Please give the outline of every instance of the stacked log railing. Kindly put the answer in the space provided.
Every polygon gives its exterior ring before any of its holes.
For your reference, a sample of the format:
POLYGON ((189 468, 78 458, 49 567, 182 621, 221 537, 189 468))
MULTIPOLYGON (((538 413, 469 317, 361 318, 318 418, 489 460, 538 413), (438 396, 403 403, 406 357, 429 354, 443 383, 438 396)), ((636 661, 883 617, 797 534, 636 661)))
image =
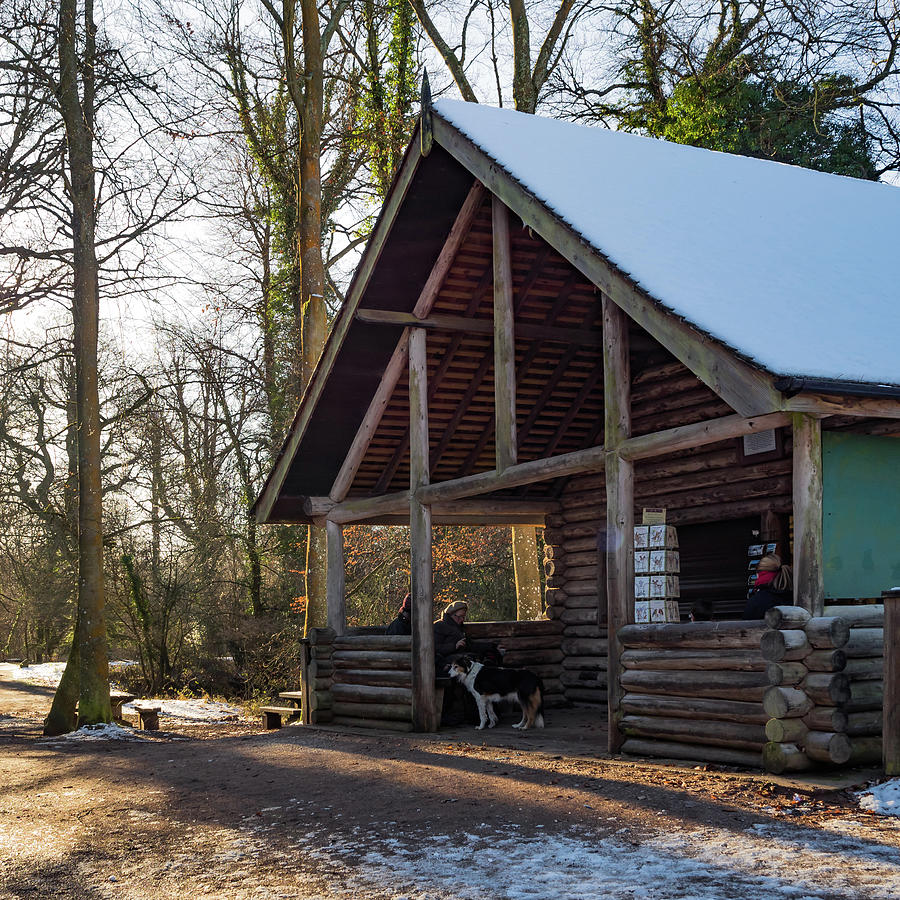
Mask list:
POLYGON ((769 630, 763 638, 763 655, 768 659, 773 683, 763 699, 769 719, 765 727, 769 740, 764 751, 765 768, 776 773, 809 769, 819 763, 846 765, 877 763, 881 760, 883 685, 883 605, 833 606, 826 606, 822 617, 813 617, 801 607, 775 607, 765 614, 769 630))
POLYGON ((500 643, 506 650, 502 664, 507 667, 528 669, 541 677, 544 685, 544 704, 550 707, 559 706, 565 703, 562 678, 564 657, 561 647, 562 624, 556 620, 541 619, 520 621, 467 623, 465 627, 468 638, 474 641, 486 641, 500 643))
POLYGON ((546 579, 546 615, 561 628, 561 640, 558 645, 562 655, 559 677, 564 701, 605 706, 607 698, 607 672, 608 648, 605 611, 599 597, 606 596, 600 585, 601 572, 597 547, 597 527, 581 525, 565 537, 551 529, 545 530, 544 568, 546 579))
POLYGON ((332 721, 333 715, 331 690, 334 667, 332 656, 335 633, 331 628, 312 628, 302 642, 301 690, 302 694, 302 721, 306 724, 324 724, 332 721))
MULTIPOLYGON (((355 629, 341 636, 326 628, 311 629, 303 644, 302 691, 303 697, 303 722, 309 724, 330 724, 408 732, 412 730, 412 657, 410 637, 385 635, 382 628, 355 629)), ((506 649, 504 665, 517 668, 528 668, 543 679, 545 690, 545 705, 552 707, 564 702, 561 678, 563 653, 560 647, 561 623, 544 619, 531 621, 466 623, 467 634, 472 640, 501 642, 506 649)))
POLYGON ((759 768, 762 764, 762 752, 766 742, 763 697, 769 685, 766 662, 761 654, 761 640, 766 628, 763 622, 714 622, 626 626, 618 631, 622 649, 622 697, 620 726, 626 737, 621 751, 635 755, 694 760, 759 768))
POLYGON ((411 731, 413 727, 412 716, 412 666, 411 637, 380 634, 346 634, 334 639, 332 652, 333 678, 330 690, 334 724, 399 731, 411 731))

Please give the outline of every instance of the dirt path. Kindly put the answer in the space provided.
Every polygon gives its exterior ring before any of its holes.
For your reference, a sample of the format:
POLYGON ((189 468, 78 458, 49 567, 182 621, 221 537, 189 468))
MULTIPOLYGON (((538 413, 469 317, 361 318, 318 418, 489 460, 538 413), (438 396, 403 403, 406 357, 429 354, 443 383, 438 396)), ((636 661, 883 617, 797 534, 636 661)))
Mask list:
POLYGON ((211 897, 370 898, 555 900, 559 898, 900 898, 900 831, 896 820, 861 812, 849 792, 800 789, 739 773, 588 757, 591 741, 570 741, 551 727, 542 734, 519 735, 507 726, 491 736, 498 745, 483 744, 475 730, 434 737, 363 735, 293 726, 266 734, 253 722, 176 727, 143 741, 48 741, 40 738, 40 720, 49 705, 50 692, 0 680, 0 897, 180 898, 211 897))

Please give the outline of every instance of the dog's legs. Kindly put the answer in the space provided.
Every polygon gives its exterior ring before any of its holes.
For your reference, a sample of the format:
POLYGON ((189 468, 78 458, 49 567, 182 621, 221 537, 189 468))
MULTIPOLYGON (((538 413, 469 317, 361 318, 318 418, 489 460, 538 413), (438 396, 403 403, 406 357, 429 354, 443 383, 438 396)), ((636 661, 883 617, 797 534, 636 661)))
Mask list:
POLYGON ((522 720, 515 727, 524 730, 534 727, 539 704, 534 696, 522 697, 520 695, 519 700, 522 710, 522 720))
POLYGON ((484 729, 488 721, 487 705, 485 700, 480 694, 474 694, 479 713, 480 719, 479 725, 475 727, 479 730, 484 729))
POLYGON ((517 701, 520 706, 522 714, 521 720, 517 723, 513 725, 514 728, 519 729, 524 729, 528 728, 527 701, 518 696, 517 701))
POLYGON ((495 727, 498 721, 498 718, 494 709, 493 703, 490 699, 486 699, 485 704, 489 718, 489 727, 491 728, 495 727))

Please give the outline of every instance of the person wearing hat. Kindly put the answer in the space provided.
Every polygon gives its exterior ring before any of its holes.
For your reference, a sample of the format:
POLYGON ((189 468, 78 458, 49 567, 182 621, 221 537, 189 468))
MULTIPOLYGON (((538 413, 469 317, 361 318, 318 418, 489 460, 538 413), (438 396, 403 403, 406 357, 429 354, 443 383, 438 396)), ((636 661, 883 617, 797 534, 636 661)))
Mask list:
POLYGON ((466 639, 464 624, 468 610, 468 605, 465 601, 457 600, 447 605, 444 610, 440 619, 434 623, 434 636, 436 668, 440 671, 451 663, 453 658, 466 650, 466 639))
MULTIPOLYGON (((471 655, 483 661, 499 664, 502 660, 500 648, 493 643, 472 641, 467 638, 464 625, 469 606, 465 601, 459 600, 450 603, 446 606, 440 619, 434 623, 435 665, 438 676, 445 676, 452 662, 463 655, 471 655)), ((473 699, 466 688, 454 679, 445 687, 441 724, 447 726, 459 725, 467 720, 473 723, 478 722, 478 713, 473 699)))
POLYGON ((498 645, 490 642, 469 640, 466 635, 464 624, 468 610, 468 605, 465 601, 457 600, 446 606, 440 619, 434 623, 435 660, 437 671, 442 672, 458 657, 464 654, 470 655, 493 664, 500 664, 502 651, 498 645))
POLYGON ((411 596, 408 592, 402 600, 401 606, 395 619, 386 627, 386 635, 411 635, 412 631, 411 624, 411 596))
POLYGON ((763 619, 768 608, 779 605, 789 605, 793 603, 792 593, 793 589, 792 572, 790 567, 782 564, 781 558, 776 554, 770 554, 762 557, 757 568, 757 578, 753 588, 748 595, 743 615, 744 620, 756 620, 763 619))

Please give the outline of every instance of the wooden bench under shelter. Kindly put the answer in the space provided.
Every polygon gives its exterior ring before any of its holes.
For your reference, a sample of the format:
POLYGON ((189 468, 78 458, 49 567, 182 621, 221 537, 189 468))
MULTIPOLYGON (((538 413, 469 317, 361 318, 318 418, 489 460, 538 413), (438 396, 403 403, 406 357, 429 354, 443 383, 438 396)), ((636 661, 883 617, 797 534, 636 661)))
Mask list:
POLYGON ((305 649, 304 712, 310 722, 393 722, 401 729, 431 732, 440 728, 434 680, 432 526, 438 524, 543 527, 546 613, 538 622, 489 623, 513 629, 527 657, 542 643, 544 675, 562 699, 609 721, 607 751, 729 759, 798 769, 819 761, 860 760, 879 752, 872 719, 882 702, 879 664, 900 640, 845 606, 888 590, 900 540, 900 364, 893 242, 900 227, 900 192, 859 181, 446 99, 432 105, 424 93, 421 118, 279 456, 252 510, 257 522, 324 525, 327 537, 327 628, 311 630, 305 649), (355 524, 409 526, 413 634, 406 649, 347 628, 343 528, 355 524), (681 537, 682 618, 694 598, 713 599, 718 622, 636 624, 633 525, 645 507, 661 508, 681 537), (776 622, 738 623, 747 582, 746 547, 752 532, 793 564, 793 607, 776 622), (664 189, 647 172, 665 172, 664 189))

